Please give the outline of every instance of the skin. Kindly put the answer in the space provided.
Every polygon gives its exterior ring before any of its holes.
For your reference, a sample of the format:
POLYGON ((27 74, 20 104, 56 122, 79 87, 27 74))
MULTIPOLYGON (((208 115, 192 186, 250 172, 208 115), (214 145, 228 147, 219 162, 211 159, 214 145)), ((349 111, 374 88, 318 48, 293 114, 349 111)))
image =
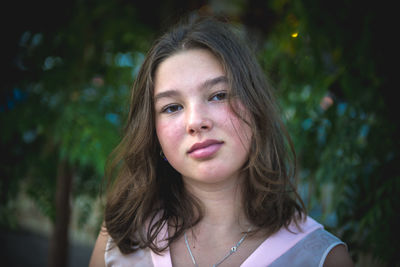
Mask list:
MULTIPOLYGON (((227 253, 227 249, 237 242, 251 225, 243 214, 241 190, 241 184, 244 178, 240 171, 248 157, 251 138, 251 131, 247 124, 235 116, 228 104, 227 98, 230 92, 223 67, 215 56, 207 50, 201 49, 193 49, 175 54, 163 61, 156 70, 154 94, 156 132, 163 152, 169 162, 182 176, 186 189, 202 201, 205 210, 203 220, 186 233, 193 253, 199 266, 211 266, 218 261, 227 253), (204 140, 215 140, 219 143, 208 153, 197 152, 200 157, 192 156, 191 149, 194 144, 204 142, 204 140)), ((261 234, 247 238, 239 250, 219 266, 238 266, 267 238, 261 234)), ((193 266, 185 244, 184 238, 182 237, 170 246, 171 257, 173 266, 193 266)), ((345 247, 340 245, 332 249, 326 259, 324 266, 354 266, 345 247)), ((108 236, 105 232, 101 232, 96 243, 90 263, 91 267, 104 266, 104 253, 108 236)), ((246 116, 247 112, 238 100, 233 100, 236 107, 246 116)), ((171 235, 174 229, 169 229, 171 235)))
POLYGON ((213 186, 238 179, 239 171, 247 159, 251 136, 250 128, 243 121, 236 117, 229 107, 227 98, 230 92, 224 70, 218 60, 207 50, 197 49, 178 53, 170 57, 161 63, 156 71, 154 95, 156 114, 155 119, 157 136, 163 151, 168 161, 182 176, 185 182, 198 186, 213 186), (217 152, 208 157, 196 158, 188 152, 193 145, 211 139, 222 143, 217 152))
POLYGON ((107 241, 109 237, 104 227, 103 226, 97 238, 91 257, 89 264, 89 267, 105 267, 105 262, 104 258, 106 247, 107 241))

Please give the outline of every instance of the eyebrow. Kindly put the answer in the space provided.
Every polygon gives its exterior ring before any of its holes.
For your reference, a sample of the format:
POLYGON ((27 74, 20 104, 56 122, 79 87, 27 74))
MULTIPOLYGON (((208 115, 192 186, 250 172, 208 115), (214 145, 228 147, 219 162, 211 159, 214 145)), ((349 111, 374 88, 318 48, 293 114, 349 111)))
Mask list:
MULTIPOLYGON (((198 87, 202 89, 209 88, 210 88, 220 83, 228 83, 228 80, 226 76, 218 76, 218 77, 206 80, 198 87)), ((168 90, 157 94, 157 95, 154 96, 154 103, 156 103, 159 99, 163 98, 172 97, 180 95, 180 94, 177 90, 171 89, 173 90, 168 90)))

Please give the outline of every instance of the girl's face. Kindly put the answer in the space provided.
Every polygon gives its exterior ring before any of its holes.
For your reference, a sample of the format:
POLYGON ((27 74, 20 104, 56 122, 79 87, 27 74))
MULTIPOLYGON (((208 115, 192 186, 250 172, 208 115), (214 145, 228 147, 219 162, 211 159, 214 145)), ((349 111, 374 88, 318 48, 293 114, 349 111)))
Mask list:
MULTIPOLYGON (((154 97, 156 132, 162 149, 168 161, 182 176, 186 182, 217 183, 237 178, 240 170, 247 160, 252 136, 250 128, 244 121, 238 118, 230 108, 228 101, 230 90, 226 76, 222 66, 216 57, 206 49, 194 49, 174 54, 162 62, 158 67, 155 73, 155 79, 154 97)), ((244 114, 248 113, 237 99, 233 104, 239 107, 244 114)))

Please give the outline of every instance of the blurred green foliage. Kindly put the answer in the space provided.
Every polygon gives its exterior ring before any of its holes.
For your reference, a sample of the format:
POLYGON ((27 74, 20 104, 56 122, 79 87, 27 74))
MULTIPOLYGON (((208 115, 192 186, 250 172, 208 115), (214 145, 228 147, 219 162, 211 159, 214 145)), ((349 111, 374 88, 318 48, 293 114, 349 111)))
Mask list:
MULTIPOLYGON (((74 11, 57 30, 45 28, 42 32, 26 31, 22 32, 18 44, 18 52, 15 62, 23 78, 13 83, 5 84, 5 99, 1 106, 1 125, 8 125, 2 129, 1 142, 2 151, 7 152, 7 161, 1 163, 2 175, 0 186, 3 198, 0 217, 2 223, 10 223, 14 221, 12 217, 13 201, 23 181, 27 192, 37 204, 44 214, 54 220, 55 212, 54 198, 55 199, 57 168, 61 160, 65 159, 72 168, 74 177, 73 188, 73 195, 89 195, 92 199, 98 196, 107 157, 118 141, 120 131, 127 111, 131 84, 144 56, 141 52, 149 46, 150 32, 138 22, 136 12, 132 5, 121 6, 112 1, 98 1, 94 7, 84 2, 77 1, 73 7, 74 11)), ((82 216, 88 216, 91 210, 87 210, 82 216)))
MULTIPOLYGON (((397 133, 398 124, 393 113, 391 98, 392 84, 388 83, 386 60, 388 51, 381 51, 382 35, 377 33, 378 25, 382 25, 381 14, 377 6, 351 4, 346 1, 337 1, 330 3, 309 0, 297 1, 273 1, 262 3, 258 1, 236 2, 235 19, 247 26, 261 29, 259 59, 277 90, 283 113, 298 154, 300 185, 300 191, 311 215, 323 223, 331 231, 346 241, 355 259, 362 253, 369 253, 389 264, 395 263, 400 241, 391 233, 400 223, 396 215, 399 210, 397 198, 400 188, 397 133), (256 20, 256 7, 265 8, 266 17, 256 20)), ((38 27, 20 31, 14 63, 19 79, 4 83, 0 108, 0 123, 2 130, 0 145, 6 160, 0 161, 1 173, 0 188, 1 194, 0 223, 10 225, 16 224, 12 215, 15 208, 14 199, 22 187, 46 215, 54 220, 55 212, 54 204, 57 169, 60 162, 66 159, 73 172, 73 196, 82 196, 79 225, 83 225, 92 210, 91 202, 98 194, 101 187, 105 161, 118 140, 127 111, 131 85, 150 43, 159 32, 149 21, 163 23, 163 19, 150 20, 151 9, 147 14, 128 1, 74 1, 66 7, 57 26, 38 27)), ((178 7, 182 1, 166 1, 178 7)), ((158 15, 171 16, 166 8, 165 14, 157 10, 158 15)))
POLYGON ((388 99, 393 89, 392 84, 388 83, 389 73, 382 73, 388 66, 380 65, 385 54, 381 43, 384 39, 376 40, 380 37, 373 29, 382 24, 383 15, 378 6, 364 5, 361 11, 360 6, 342 1, 322 4, 317 1, 298 1, 290 5, 281 5, 283 1, 272 1, 271 7, 282 17, 266 40, 260 55, 264 66, 272 75, 290 133, 294 140, 299 162, 300 190, 311 215, 321 221, 330 230, 343 238, 348 244, 353 255, 356 259, 360 252, 369 253, 392 266, 397 262, 396 254, 400 247, 398 238, 393 233, 400 222, 397 214, 399 210, 398 197, 400 190, 400 180, 398 155, 399 143, 395 137, 398 132, 398 126, 388 99))

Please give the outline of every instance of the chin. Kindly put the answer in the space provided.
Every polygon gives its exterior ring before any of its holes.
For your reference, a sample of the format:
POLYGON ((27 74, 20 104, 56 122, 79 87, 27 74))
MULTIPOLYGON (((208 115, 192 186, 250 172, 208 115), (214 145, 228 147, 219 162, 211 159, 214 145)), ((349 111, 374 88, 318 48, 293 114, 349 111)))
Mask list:
POLYGON ((236 175, 237 173, 234 174, 230 173, 212 172, 209 172, 205 173, 198 173, 194 176, 190 177, 190 176, 183 177, 183 179, 188 179, 198 182, 196 183, 213 184, 218 184, 231 181, 236 180, 238 176, 236 175))

